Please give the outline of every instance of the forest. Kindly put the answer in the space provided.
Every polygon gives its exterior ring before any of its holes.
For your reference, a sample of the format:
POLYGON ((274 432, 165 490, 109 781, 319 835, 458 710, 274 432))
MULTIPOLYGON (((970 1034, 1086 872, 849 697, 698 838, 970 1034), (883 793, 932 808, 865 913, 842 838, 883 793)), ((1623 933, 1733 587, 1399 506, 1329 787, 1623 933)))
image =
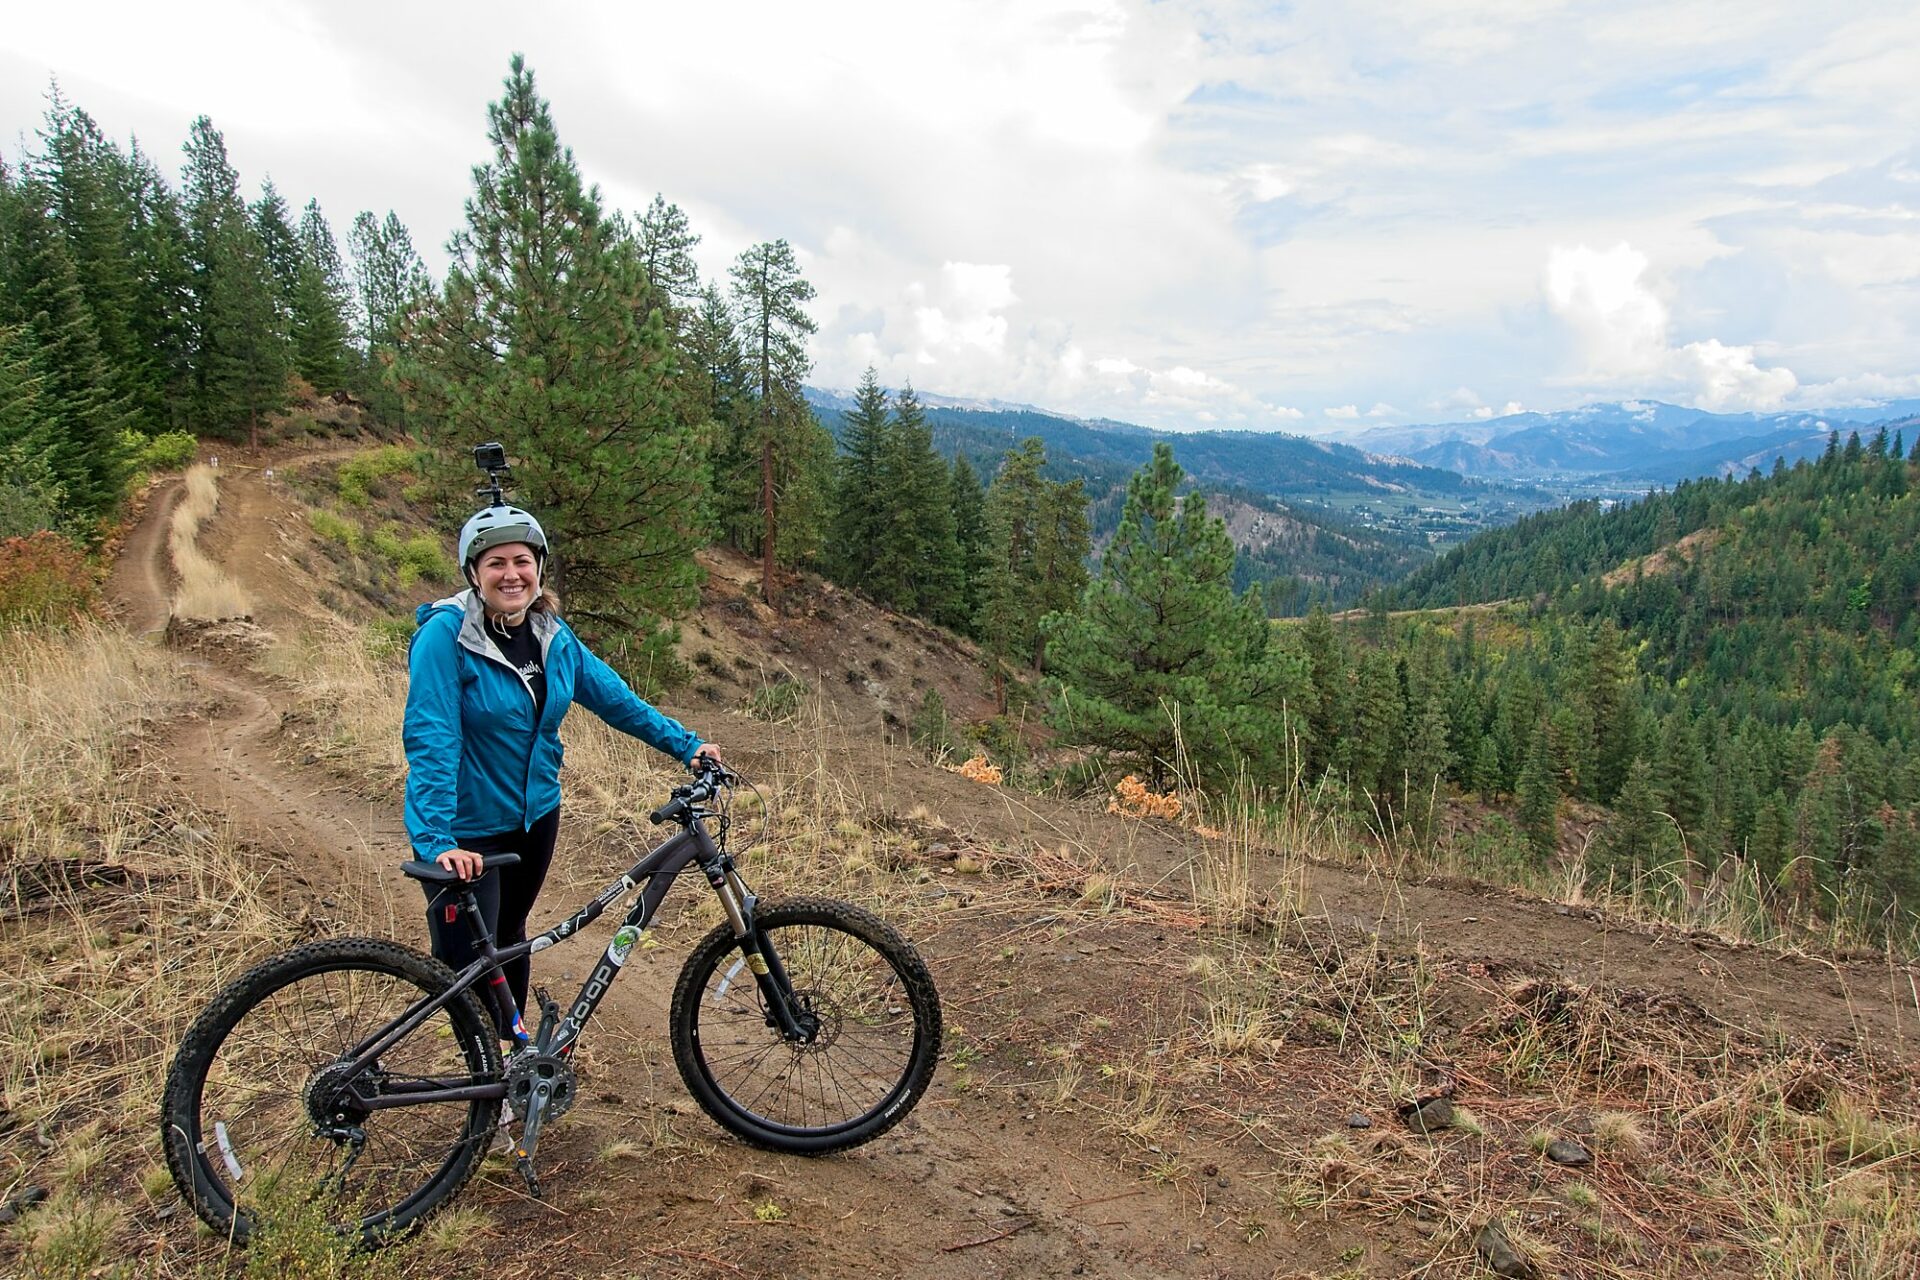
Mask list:
MULTIPOLYGON (((699 585, 693 550, 718 541, 758 558, 767 601, 801 568, 975 639, 999 707, 1035 705, 1054 761, 1028 780, 1073 788, 1134 770, 1154 786, 1233 790, 1334 811, 1384 845, 1425 853, 1467 840, 1521 871, 1568 865, 1597 891, 1654 884, 1680 899, 1737 879, 1763 916, 1849 921, 1866 935, 1903 927, 1920 895, 1920 762, 1912 750, 1920 507, 1901 427, 1830 443, 1821 459, 1738 481, 1694 481, 1621 507, 1580 502, 1483 535, 1431 562, 1414 543, 1360 541, 1336 519, 1284 511, 1260 493, 1203 489, 1279 465, 1252 436, 1207 441, 1207 473, 1190 476, 1166 441, 1077 427, 1098 445, 1051 459, 1042 439, 984 441, 963 418, 868 376, 829 430, 805 396, 813 290, 784 239, 752 245, 721 280, 701 279, 690 220, 663 195, 636 213, 611 209, 578 169, 528 68, 517 57, 488 116, 487 145, 443 281, 431 280, 407 230, 392 213, 356 213, 343 250, 317 200, 294 208, 268 180, 248 199, 217 127, 202 116, 184 143, 177 187, 139 146, 122 147, 55 91, 34 149, 0 158, 0 609, 9 626, 85 602, 95 559, 139 473, 190 459, 201 440, 255 441, 299 398, 348 396, 418 452, 447 528, 469 500, 467 445, 498 438, 516 462, 515 499, 539 512, 559 547, 553 582, 580 630, 611 645, 628 671, 654 673, 699 585), (1220 512, 1234 504, 1295 523, 1256 552, 1238 554, 1220 512), (1367 581, 1412 570, 1357 619, 1330 616, 1367 581)), ((1012 757, 1032 749, 997 730, 986 735, 1012 757)))

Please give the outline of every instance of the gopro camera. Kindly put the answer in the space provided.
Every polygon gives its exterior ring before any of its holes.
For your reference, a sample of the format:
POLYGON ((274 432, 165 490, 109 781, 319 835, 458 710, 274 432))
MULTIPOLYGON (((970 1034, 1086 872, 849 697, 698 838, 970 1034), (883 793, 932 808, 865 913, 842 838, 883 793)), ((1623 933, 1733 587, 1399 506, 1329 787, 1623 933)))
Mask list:
POLYGON ((474 446, 472 453, 476 466, 487 473, 488 483, 477 488, 475 493, 490 500, 490 506, 505 506, 504 485, 510 473, 504 446, 494 441, 474 446))

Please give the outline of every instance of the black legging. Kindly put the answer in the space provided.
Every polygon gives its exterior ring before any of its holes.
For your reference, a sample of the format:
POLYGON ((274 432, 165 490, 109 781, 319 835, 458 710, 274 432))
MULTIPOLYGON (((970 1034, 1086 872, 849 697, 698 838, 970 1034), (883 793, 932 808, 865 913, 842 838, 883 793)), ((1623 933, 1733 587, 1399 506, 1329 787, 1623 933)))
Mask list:
MULTIPOLYGON (((560 810, 556 807, 525 830, 484 837, 463 838, 459 847, 478 854, 519 853, 520 863, 490 871, 473 886, 483 921, 491 926, 497 946, 503 947, 526 940, 526 923, 548 872, 556 842, 560 810)), ((469 925, 460 916, 458 889, 422 882, 428 898, 427 919, 434 955, 458 971, 478 956, 469 925)), ((525 1010, 530 978, 530 958, 524 956, 505 964, 492 977, 486 993, 501 1038, 512 1039, 512 1010, 504 1003, 502 987, 511 992, 513 1007, 525 1010)))

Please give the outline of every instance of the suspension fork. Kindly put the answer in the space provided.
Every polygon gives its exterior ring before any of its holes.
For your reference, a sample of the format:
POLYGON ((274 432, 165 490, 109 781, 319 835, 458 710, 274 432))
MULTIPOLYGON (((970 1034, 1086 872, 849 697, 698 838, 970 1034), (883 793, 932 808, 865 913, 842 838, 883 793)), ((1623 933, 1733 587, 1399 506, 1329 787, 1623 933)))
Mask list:
POLYGON ((789 1041, 810 1042, 818 1029, 795 1005, 791 982, 777 953, 767 944, 754 919, 758 901, 725 854, 720 854, 702 866, 724 912, 766 1006, 769 1022, 789 1041))

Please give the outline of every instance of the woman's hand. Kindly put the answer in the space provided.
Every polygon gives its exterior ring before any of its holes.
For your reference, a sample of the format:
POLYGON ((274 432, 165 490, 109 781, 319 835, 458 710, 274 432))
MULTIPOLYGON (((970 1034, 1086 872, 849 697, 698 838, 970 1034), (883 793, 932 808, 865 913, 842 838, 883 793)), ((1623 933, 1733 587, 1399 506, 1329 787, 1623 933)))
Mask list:
POLYGON ((714 765, 724 767, 724 763, 721 757, 720 750, 715 743, 705 742, 698 748, 688 763, 688 768, 698 771, 702 760, 710 761, 714 765))
POLYGON ((441 868, 452 872, 464 881, 473 879, 483 873, 484 867, 482 855, 457 848, 448 850, 439 855, 435 861, 441 868))

